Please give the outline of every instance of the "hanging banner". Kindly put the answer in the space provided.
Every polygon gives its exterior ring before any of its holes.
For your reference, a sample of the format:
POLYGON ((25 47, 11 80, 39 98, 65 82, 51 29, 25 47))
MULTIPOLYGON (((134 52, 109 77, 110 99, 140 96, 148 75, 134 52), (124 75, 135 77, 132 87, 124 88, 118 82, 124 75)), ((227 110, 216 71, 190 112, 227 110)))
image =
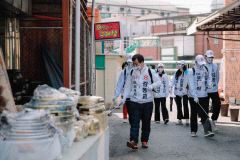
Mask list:
POLYGON ((95 31, 95 40, 104 40, 119 39, 120 37, 120 23, 118 22, 109 22, 105 23, 95 23, 94 27, 95 31))

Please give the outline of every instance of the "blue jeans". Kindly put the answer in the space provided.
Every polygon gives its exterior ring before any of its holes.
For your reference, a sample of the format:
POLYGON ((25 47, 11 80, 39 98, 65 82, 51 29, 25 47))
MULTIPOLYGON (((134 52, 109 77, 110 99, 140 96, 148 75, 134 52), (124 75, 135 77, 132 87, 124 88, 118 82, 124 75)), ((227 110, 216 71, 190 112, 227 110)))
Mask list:
POLYGON ((130 129, 130 141, 134 140, 135 143, 138 143, 139 132, 140 124, 140 120, 142 120, 142 127, 141 142, 148 142, 151 128, 150 129, 152 113, 153 109, 153 102, 145 103, 142 104, 134 102, 130 102, 130 103, 127 107, 128 112, 129 116, 129 120, 131 128, 130 129))

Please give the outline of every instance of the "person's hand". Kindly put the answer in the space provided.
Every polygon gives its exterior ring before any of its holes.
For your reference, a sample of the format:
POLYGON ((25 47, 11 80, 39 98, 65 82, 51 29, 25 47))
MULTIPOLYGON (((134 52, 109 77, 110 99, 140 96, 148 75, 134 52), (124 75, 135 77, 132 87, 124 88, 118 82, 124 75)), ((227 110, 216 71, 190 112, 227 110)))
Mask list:
POLYGON ((200 100, 196 97, 195 96, 194 100, 197 104, 199 101, 200 100))
POLYGON ((112 100, 113 104, 114 102, 115 104, 117 97, 114 97, 112 100))
POLYGON ((119 105, 120 106, 121 106, 126 102, 124 101, 126 100, 122 99, 119 105))
POLYGON ((213 87, 212 83, 211 85, 210 83, 207 88, 210 89, 214 88, 213 87))

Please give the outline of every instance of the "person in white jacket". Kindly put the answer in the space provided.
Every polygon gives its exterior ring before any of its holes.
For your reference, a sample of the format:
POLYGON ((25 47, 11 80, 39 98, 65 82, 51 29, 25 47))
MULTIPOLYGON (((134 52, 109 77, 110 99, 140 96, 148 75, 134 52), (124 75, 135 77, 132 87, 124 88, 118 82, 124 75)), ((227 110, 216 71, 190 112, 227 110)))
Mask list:
MULTIPOLYGON (((127 77, 128 77, 131 71, 133 66, 132 62, 132 58, 133 54, 129 54, 127 57, 127 64, 128 64, 126 68, 122 70, 122 71, 119 77, 115 91, 113 99, 113 103, 115 103, 116 99, 118 98, 121 93, 123 99, 124 86, 125 87, 127 77)), ((128 115, 127 109, 127 105, 129 105, 129 100, 130 100, 128 96, 126 102, 123 106, 123 115, 124 123, 128 122, 127 121, 127 113, 128 115)))
POLYGON ((208 121, 208 116, 209 102, 208 97, 207 88, 209 84, 209 75, 207 67, 205 65, 205 61, 203 56, 202 55, 198 55, 195 59, 195 66, 191 69, 189 70, 188 75, 189 95, 189 100, 191 108, 191 116, 190 120, 191 128, 191 136, 196 138, 196 134, 198 129, 198 115, 200 116, 202 124, 203 124, 204 131, 204 135, 208 137, 211 137, 215 135, 212 131, 211 125, 209 119, 208 121))
POLYGON ((217 120, 219 116, 221 104, 218 92, 219 74, 219 68, 217 64, 213 63, 214 56, 214 52, 212 50, 208 50, 205 54, 205 57, 207 62, 206 67, 208 68, 209 74, 210 83, 207 91, 208 93, 208 97, 210 101, 210 97, 212 101, 212 113, 213 113, 211 117, 213 124, 213 131, 216 131, 217 129, 215 123, 217 120))
POLYGON ((131 128, 130 129, 130 140, 131 141, 127 142, 127 146, 133 149, 138 149, 138 140, 140 124, 140 119, 142 122, 142 132, 141 137, 142 147, 144 148, 148 148, 147 144, 149 139, 152 113, 153 109, 153 89, 159 86, 160 86, 161 82, 157 75, 150 69, 145 65, 144 64, 144 57, 140 54, 135 54, 132 59, 133 63, 133 72, 132 70, 127 80, 126 85, 124 90, 123 99, 120 104, 121 105, 125 102, 127 97, 130 97, 130 105, 127 106, 128 111, 129 115, 129 120, 131 128))
POLYGON ((175 100, 177 107, 177 118, 178 120, 177 125, 182 125, 182 119, 186 119, 186 125, 189 125, 189 112, 188 103, 187 86, 187 69, 186 64, 184 60, 181 61, 177 63, 178 69, 176 73, 174 75, 171 84, 170 93, 170 95, 173 87, 174 89, 174 94, 176 95, 175 100), (184 115, 182 111, 182 106, 183 106, 184 111, 184 115))
POLYGON ((167 74, 165 74, 164 69, 164 65, 161 63, 158 64, 157 72, 156 74, 158 75, 161 82, 162 82, 160 86, 156 88, 155 89, 156 92, 154 94, 155 112, 155 121, 156 123, 160 123, 160 105, 161 103, 161 108, 164 124, 167 124, 169 122, 169 118, 168 111, 166 107, 166 99, 169 93, 169 82, 167 74))

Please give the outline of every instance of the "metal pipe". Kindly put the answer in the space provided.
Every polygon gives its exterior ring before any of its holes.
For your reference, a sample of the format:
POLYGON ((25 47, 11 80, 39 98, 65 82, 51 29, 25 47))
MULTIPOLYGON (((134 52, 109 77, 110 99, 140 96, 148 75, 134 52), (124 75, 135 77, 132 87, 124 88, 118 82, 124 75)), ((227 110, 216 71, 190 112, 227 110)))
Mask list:
POLYGON ((94 94, 93 93, 93 66, 95 69, 93 62, 93 58, 94 42, 94 30, 95 14, 95 0, 92 0, 92 16, 91 31, 91 48, 90 61, 91 59, 90 64, 90 69, 91 67, 90 72, 90 95, 94 94))
POLYGON ((75 34, 75 89, 76 91, 80 91, 80 0, 76 0, 76 15, 75 26, 76 24, 75 29, 76 29, 75 34))
POLYGON ((20 29, 62 29, 64 27, 20 27, 20 29))
MULTIPOLYGON (((84 38, 84 82, 88 81, 87 80, 86 77, 87 79, 87 67, 86 62, 87 64, 86 60, 87 62, 87 52, 86 54, 87 50, 87 44, 86 46, 87 42, 87 38, 86 33, 87 35, 86 30, 86 24, 84 24, 83 27, 83 33, 85 33, 84 36, 83 40, 84 38)), ((88 94, 87 93, 87 86, 85 82, 84 89, 84 95, 88 94)))
POLYGON ((71 86, 72 78, 72 25, 73 19, 72 21, 73 15, 73 5, 72 0, 70 0, 70 8, 69 6, 70 10, 70 14, 69 12, 70 16, 70 18, 69 22, 70 20, 69 35, 69 86, 71 86))

